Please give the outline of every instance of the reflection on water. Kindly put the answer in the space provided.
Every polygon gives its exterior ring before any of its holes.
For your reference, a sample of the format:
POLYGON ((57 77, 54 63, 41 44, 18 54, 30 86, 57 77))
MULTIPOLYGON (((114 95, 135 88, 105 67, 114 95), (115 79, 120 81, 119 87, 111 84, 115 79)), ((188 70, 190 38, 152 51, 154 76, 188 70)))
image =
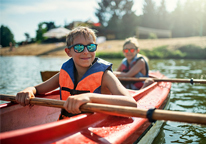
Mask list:
MULTIPOLYGON (((202 113, 206 114, 206 84, 196 84, 192 85, 188 83, 173 83, 171 88, 170 110, 187 112, 198 113, 202 113)), ((172 143, 176 144, 183 143, 190 143, 194 144, 198 143, 205 144, 206 142, 206 126, 197 125, 174 122, 165 122, 158 136, 153 143, 156 144, 167 144, 172 143)), ((150 70, 158 70, 165 75, 170 78, 179 78, 188 79, 192 78, 197 79, 203 78, 206 79, 206 64, 204 60, 150 60, 150 70)))
MULTIPOLYGON (((15 95, 19 91, 29 86, 38 85, 41 81, 40 71, 51 70, 55 71, 60 69, 63 62, 64 62, 69 58, 53 58, 35 57, 31 56, 27 57, 16 56, 12 57, 0 57, 0 94, 10 94, 15 95)), ((187 112, 202 113, 206 114, 206 84, 196 84, 192 85, 188 83, 173 83, 171 89, 170 102, 169 109, 171 110, 187 112)), ((195 125, 175 122, 165 122, 161 129, 159 134, 153 143, 156 144, 170 144, 189 143, 194 144, 199 143, 206 144, 206 126, 195 125)), ((197 79, 202 78, 206 79, 206 64, 204 60, 175 60, 172 59, 168 60, 150 60, 149 65, 151 70, 156 71, 158 70, 169 78, 179 78, 188 79, 192 78, 197 79)), ((113 70, 117 69, 118 65, 120 64, 121 60, 115 59, 106 59, 113 63, 113 70)))
POLYGON ((58 70, 60 69, 63 62, 67 60, 66 58, 52 58, 36 57, 30 56, 32 57, 22 56, 17 56, 13 57, 0 57, 0 72, 1 70, 0 77, 0 93, 7 94, 15 94, 19 91, 29 86, 30 86, 36 85, 42 82, 40 74, 40 71, 49 70, 58 70))

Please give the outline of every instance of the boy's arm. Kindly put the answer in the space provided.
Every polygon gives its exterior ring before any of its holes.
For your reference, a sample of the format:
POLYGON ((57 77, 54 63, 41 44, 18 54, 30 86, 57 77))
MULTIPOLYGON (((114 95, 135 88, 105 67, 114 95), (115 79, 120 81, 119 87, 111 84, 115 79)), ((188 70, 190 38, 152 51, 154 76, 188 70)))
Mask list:
POLYGON ((102 85, 101 85, 103 89, 106 88, 108 88, 110 90, 111 94, 116 95, 121 95, 130 96, 130 94, 126 88, 124 87, 118 79, 111 71, 107 70, 106 70, 103 76, 102 81, 102 85))
POLYGON ((117 76, 122 73, 121 70, 121 63, 115 72, 114 70, 113 73, 115 76, 117 76))
POLYGON ((24 106, 29 104, 29 102, 30 98, 35 97, 36 94, 43 94, 52 90, 56 89, 59 85, 59 73, 57 74, 48 80, 38 85, 33 87, 29 87, 17 93, 16 97, 16 101, 22 105, 24 106))
POLYGON ((69 96, 65 102, 64 104, 64 108, 69 112, 75 114, 81 113, 81 110, 80 112, 79 108, 82 104, 89 103, 110 104, 108 105, 119 105, 124 106, 137 107, 137 103, 136 102, 133 98, 128 96, 112 95, 101 94, 93 93, 84 93, 82 94, 81 94, 73 96, 69 96))
POLYGON ((121 71, 121 64, 120 64, 116 71, 121 71))
MULTIPOLYGON (((127 72, 123 72, 113 73, 118 77, 130 77, 135 76, 138 72, 142 71, 145 67, 145 61, 141 59, 127 72)), ((145 71, 146 73, 146 68, 145 71)))
POLYGON ((102 87, 104 88, 108 88, 112 95, 108 95, 108 96, 118 100, 120 102, 119 104, 113 103, 111 104, 130 106, 135 106, 135 107, 137 106, 136 102, 131 96, 129 92, 121 83, 118 79, 111 71, 107 70, 107 72, 106 70, 103 76, 102 83, 102 87), (118 95, 118 99, 116 96, 111 96, 114 95, 118 95))
POLYGON ((52 77, 46 81, 36 86, 35 87, 38 93, 39 94, 43 94, 51 91, 59 87, 59 73, 56 74, 52 77))
POLYGON ((114 105, 129 106, 133 107, 137 107, 137 103, 136 102, 125 87, 124 87, 116 77, 111 71, 107 70, 104 74, 103 76, 102 85, 103 88, 108 88, 112 94, 112 95, 103 94, 91 93, 86 93, 73 96, 69 96, 66 101, 64 105, 65 109, 69 112, 74 113, 72 114, 77 114, 81 112, 79 109, 79 108, 82 104, 90 102, 95 103, 107 104, 114 105))

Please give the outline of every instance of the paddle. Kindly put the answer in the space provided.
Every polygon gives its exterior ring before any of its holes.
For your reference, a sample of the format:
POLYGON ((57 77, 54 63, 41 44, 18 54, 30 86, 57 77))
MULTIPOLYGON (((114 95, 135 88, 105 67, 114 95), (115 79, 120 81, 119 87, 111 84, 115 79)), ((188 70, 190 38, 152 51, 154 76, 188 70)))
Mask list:
MULTIPOLYGON (((87 103, 83 105, 80 108, 81 111, 92 112, 98 112, 112 115, 128 117, 135 117, 148 118, 148 110, 146 109, 142 109, 131 107, 121 106, 111 105, 92 103, 87 103)), ((151 118, 154 120, 176 121, 179 122, 193 123, 202 124, 206 125, 206 114, 189 113, 185 112, 179 112, 175 111, 163 110, 155 109, 153 113, 150 113, 151 118)), ((30 104, 36 105, 47 106, 51 107, 64 108, 63 105, 65 101, 41 98, 33 98, 30 100, 30 104)), ((10 101, 15 102, 15 96, 10 95, 6 95, 0 94, 0 100, 10 101)))
MULTIPOLYGON (((156 82, 169 82, 184 83, 192 83, 190 84, 197 83, 201 83, 206 84, 206 80, 202 79, 170 79, 172 78, 162 79, 154 78, 152 79, 156 82)), ((60 71, 41 71, 41 76, 43 81, 45 81, 60 71)), ((139 78, 131 77, 119 77, 117 78, 121 81, 144 81, 149 78, 145 77, 139 78)))
MULTIPOLYGON (((194 78, 190 79, 174 79, 168 78, 166 79, 152 78, 155 82, 170 82, 185 83, 192 83, 190 84, 197 83, 205 83, 206 85, 206 80, 200 79, 192 79, 194 78)), ((138 78, 132 77, 119 77, 117 78, 121 81, 144 81, 149 78, 146 77, 142 77, 138 78)))

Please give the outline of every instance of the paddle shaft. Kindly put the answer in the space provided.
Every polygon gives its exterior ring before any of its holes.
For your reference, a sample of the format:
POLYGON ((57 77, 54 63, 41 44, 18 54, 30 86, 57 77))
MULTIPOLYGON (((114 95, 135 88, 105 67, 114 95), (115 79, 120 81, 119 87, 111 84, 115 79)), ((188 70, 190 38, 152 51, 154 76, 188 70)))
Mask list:
MULTIPOLYGON (((128 117, 136 117, 147 118, 147 114, 148 110, 146 109, 141 109, 132 107, 122 106, 111 105, 92 103, 85 103, 87 104, 83 104, 80 108, 81 111, 92 112, 98 112, 112 115, 128 117)), ((206 125, 206 114, 189 113, 185 112, 179 112, 175 111, 163 110, 156 109, 153 113, 152 115, 152 119, 157 120, 174 121, 179 122, 194 123, 198 124, 202 124, 206 125)), ((30 104, 37 105, 53 107, 60 108, 64 108, 63 106, 65 101, 61 100, 57 100, 42 98, 33 98, 30 100, 30 104)), ((16 102, 15 97, 15 96, 10 95, 6 95, 0 94, 0 100, 2 100, 16 102)))
MULTIPOLYGON (((184 83, 201 83, 206 84, 206 80, 200 79, 168 79, 170 78, 165 79, 151 78, 156 82, 169 82, 184 83)), ((149 78, 146 78, 148 77, 142 78, 128 77, 119 77, 117 78, 121 81, 144 81, 149 78)))
MULTIPOLYGON (((171 79, 172 78, 162 79, 154 78, 152 79, 156 82, 170 82, 183 83, 201 83, 206 84, 206 80, 202 79, 171 79), (190 81, 192 80, 192 82, 190 81)), ((41 71, 41 76, 43 81, 45 81, 50 78, 54 75, 60 71, 41 71)), ((119 77, 117 78, 121 81, 144 81, 149 78, 145 77, 139 78, 131 77, 119 77)))

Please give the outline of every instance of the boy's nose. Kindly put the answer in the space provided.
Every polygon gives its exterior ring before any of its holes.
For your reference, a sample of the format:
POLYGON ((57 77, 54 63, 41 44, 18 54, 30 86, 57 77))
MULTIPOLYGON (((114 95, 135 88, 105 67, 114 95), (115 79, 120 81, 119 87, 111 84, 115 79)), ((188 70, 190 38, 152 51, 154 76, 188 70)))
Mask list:
POLYGON ((87 53, 89 52, 86 46, 84 47, 84 51, 82 52, 87 53))

